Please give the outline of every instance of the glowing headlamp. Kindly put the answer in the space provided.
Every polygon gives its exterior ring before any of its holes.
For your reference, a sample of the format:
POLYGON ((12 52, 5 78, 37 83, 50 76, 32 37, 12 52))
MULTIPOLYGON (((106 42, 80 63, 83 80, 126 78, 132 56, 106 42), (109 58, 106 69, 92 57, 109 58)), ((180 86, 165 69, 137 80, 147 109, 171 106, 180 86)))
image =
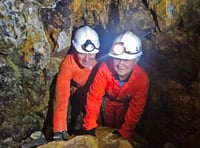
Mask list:
POLYGON ((127 50, 126 47, 125 47, 123 42, 119 42, 115 44, 114 44, 112 48, 112 53, 115 55, 122 55, 123 53, 132 54, 139 54, 137 53, 141 52, 141 47, 136 47, 136 49, 134 50, 131 49, 127 50))

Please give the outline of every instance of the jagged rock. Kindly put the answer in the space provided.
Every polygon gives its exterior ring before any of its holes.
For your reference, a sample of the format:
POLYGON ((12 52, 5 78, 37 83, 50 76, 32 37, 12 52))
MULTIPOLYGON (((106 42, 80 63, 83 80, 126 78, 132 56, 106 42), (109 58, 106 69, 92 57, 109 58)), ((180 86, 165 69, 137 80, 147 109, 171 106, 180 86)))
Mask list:
POLYGON ((40 148, 53 148, 66 147, 75 148, 79 147, 86 148, 126 148, 138 148, 147 146, 147 141, 141 137, 137 135, 130 141, 127 140, 120 137, 113 136, 112 133, 115 129, 114 129, 107 127, 98 127, 96 130, 96 137, 95 137, 88 135, 82 135, 74 137, 67 141, 56 141, 48 142, 50 143, 37 147, 40 148))
MULTIPOLYGON (((122 0, 118 1, 114 0, 109 0, 105 1, 99 0, 34 0, 19 1, 15 0, 5 0, 0 2, 0 110, 0 147, 16 147, 20 142, 28 137, 32 132, 40 130, 45 126, 44 121, 47 117, 48 103, 53 90, 50 86, 58 71, 60 63, 68 51, 73 29, 78 27, 84 23, 88 23, 94 27, 99 26, 103 28, 100 32, 101 45, 109 47, 115 34, 128 30, 134 31, 142 38, 144 53, 139 64, 145 68, 149 75, 151 82, 147 105, 146 105, 143 116, 138 124, 138 131, 144 135, 149 142, 150 147, 161 147, 167 142, 173 143, 185 147, 198 147, 200 144, 199 140, 200 118, 196 118, 200 116, 200 90, 200 76, 199 72, 200 62, 200 46, 199 27, 200 21, 199 12, 200 0, 186 1, 175 0, 169 1, 148 0, 138 1, 122 0), (104 32, 108 32, 105 37, 104 32)), ((118 139, 116 143, 112 141, 103 142, 101 137, 98 141, 113 145, 118 145, 121 139, 118 139)), ((101 48, 105 54, 110 48, 101 48)), ((42 141, 34 141, 36 145, 42 141)), ((51 119, 46 120, 51 123, 51 119)))

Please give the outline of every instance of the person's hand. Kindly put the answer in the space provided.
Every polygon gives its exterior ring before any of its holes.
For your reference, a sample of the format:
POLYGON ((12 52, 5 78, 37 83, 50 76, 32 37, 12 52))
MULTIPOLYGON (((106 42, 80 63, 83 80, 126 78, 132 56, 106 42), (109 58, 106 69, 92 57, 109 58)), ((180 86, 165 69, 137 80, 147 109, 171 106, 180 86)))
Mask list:
POLYGON ((86 129, 81 130, 78 134, 77 132, 77 135, 89 135, 96 136, 95 131, 96 133, 96 128, 94 128, 90 130, 84 130, 86 129))
POLYGON ((54 133, 53 140, 57 141, 60 140, 69 140, 70 138, 70 137, 67 131, 62 131, 64 132, 58 132, 54 133))
POLYGON ((106 139, 115 139, 122 136, 121 135, 118 131, 119 130, 117 130, 113 131, 113 132, 108 134, 106 137, 106 139))
POLYGON ((92 136, 96 136, 95 131, 96 133, 96 128, 93 128, 93 129, 85 131, 85 134, 92 135, 92 136))
POLYGON ((117 131, 119 130, 116 130, 111 133, 115 135, 119 137, 122 135, 117 131))

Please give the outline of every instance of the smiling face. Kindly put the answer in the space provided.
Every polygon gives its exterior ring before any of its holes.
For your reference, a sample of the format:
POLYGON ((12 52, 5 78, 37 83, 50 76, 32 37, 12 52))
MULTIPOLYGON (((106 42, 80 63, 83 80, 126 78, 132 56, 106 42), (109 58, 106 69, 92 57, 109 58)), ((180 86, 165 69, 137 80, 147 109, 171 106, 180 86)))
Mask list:
POLYGON ((80 66, 86 68, 90 68, 96 60, 96 54, 90 54, 80 53, 76 52, 75 55, 76 60, 80 66))
POLYGON ((133 69, 134 65, 136 64, 136 60, 135 59, 129 60, 125 60, 114 58, 113 59, 113 63, 114 69, 119 77, 120 81, 124 81, 127 77, 128 78, 129 75, 133 69))

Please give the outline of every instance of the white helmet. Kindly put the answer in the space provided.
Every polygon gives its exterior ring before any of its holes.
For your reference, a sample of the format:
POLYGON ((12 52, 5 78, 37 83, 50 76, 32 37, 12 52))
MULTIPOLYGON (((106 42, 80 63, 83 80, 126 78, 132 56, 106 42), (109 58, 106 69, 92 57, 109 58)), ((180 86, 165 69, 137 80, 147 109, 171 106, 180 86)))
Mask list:
POLYGON ((82 53, 90 54, 94 53, 98 53, 99 51, 100 44, 98 35, 96 31, 90 27, 89 26, 85 26, 80 28, 75 32, 74 40, 73 38, 72 43, 75 48, 77 52, 82 53))
POLYGON ((113 43, 112 47, 109 53, 110 56, 115 58, 129 60, 137 58, 141 56, 142 54, 142 46, 140 38, 130 31, 128 31, 126 32, 116 37, 116 38, 113 43))

